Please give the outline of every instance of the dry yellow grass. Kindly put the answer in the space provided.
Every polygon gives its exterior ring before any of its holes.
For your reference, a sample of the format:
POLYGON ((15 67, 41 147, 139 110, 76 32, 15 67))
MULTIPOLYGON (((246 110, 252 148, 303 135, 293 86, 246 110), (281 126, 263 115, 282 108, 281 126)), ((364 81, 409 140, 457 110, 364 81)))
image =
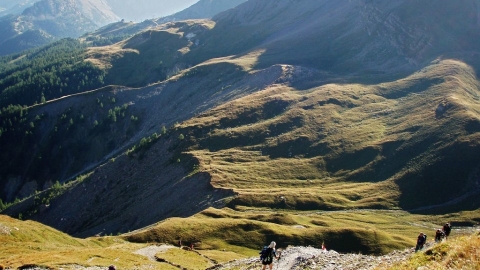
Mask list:
POLYGON ((157 254, 156 253, 156 257, 160 259, 168 262, 173 265, 175 265, 184 269, 201 270, 206 269, 214 265, 212 261, 198 253, 194 251, 189 251, 181 249, 169 249, 165 251, 157 254))
POLYGON ((86 53, 86 57, 85 62, 89 62, 102 69, 110 69, 112 66, 112 62, 116 59, 123 57, 126 53, 134 53, 139 54, 138 50, 128 48, 124 49, 121 43, 118 43, 113 45, 101 47, 91 47, 87 49, 86 53))
POLYGON ((384 265, 377 268, 378 269, 404 270, 411 269, 436 269, 440 270, 447 269, 455 269, 476 270, 480 269, 480 234, 478 233, 471 235, 451 238, 441 243, 434 246, 428 250, 417 253, 407 260, 394 265, 384 265))

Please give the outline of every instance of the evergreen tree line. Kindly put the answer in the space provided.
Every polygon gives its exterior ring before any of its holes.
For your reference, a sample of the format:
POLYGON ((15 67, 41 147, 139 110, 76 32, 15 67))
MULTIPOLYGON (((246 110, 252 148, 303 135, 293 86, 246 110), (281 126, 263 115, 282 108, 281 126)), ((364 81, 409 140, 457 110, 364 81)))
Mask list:
POLYGON ((74 39, 64 39, 40 48, 27 51, 22 53, 0 57, 0 108, 12 105, 24 105, 29 106, 38 103, 42 103, 63 96, 95 89, 104 85, 104 81, 105 72, 92 64, 84 61, 85 55, 86 45, 74 39))

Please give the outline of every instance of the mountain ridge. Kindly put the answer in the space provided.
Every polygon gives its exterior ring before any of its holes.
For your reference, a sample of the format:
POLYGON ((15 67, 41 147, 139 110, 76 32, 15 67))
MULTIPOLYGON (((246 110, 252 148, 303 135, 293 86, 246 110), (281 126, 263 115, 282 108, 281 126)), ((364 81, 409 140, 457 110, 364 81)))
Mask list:
POLYGON ((118 18, 111 10, 104 1, 80 0, 69 0, 65 1, 51 0, 43 0, 33 4, 32 6, 26 9, 19 15, 13 15, 0 18, 0 24, 6 29, 2 31, 4 35, 0 41, 0 54, 3 55, 12 53, 46 44, 59 38, 70 37, 77 37, 86 32, 94 30, 102 25, 118 20, 118 18), (39 39, 35 40, 24 34, 32 32, 41 33, 45 40, 39 39))

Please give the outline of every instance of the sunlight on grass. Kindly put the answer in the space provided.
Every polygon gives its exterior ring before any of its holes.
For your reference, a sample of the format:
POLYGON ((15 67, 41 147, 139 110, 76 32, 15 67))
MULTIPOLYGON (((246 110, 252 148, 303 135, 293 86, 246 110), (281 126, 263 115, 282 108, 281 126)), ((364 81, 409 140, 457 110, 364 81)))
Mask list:
POLYGON ((205 269, 209 267, 213 266, 213 264, 210 260, 193 251, 188 251, 180 249, 168 249, 167 251, 155 254, 160 261, 165 261, 170 263, 168 264, 176 265, 185 269, 205 269))
POLYGON ((107 266, 113 263, 120 267, 130 269, 136 266, 144 265, 154 269, 162 269, 158 263, 150 261, 145 257, 138 255, 132 253, 146 245, 142 244, 132 244, 115 237, 80 239, 71 237, 65 234, 32 221, 20 221, 4 216, 0 216, 0 241, 2 244, 2 251, 0 254, 0 261, 4 265, 10 267, 19 267, 26 264, 44 265, 53 267, 64 265, 72 265, 95 266, 100 265, 107 266))
POLYGON ((430 249, 417 253, 407 260, 398 264, 378 267, 375 269, 396 269, 400 270, 424 268, 427 269, 455 269, 476 270, 480 269, 480 236, 478 232, 476 234, 472 235, 451 238, 439 244, 435 245, 430 249))

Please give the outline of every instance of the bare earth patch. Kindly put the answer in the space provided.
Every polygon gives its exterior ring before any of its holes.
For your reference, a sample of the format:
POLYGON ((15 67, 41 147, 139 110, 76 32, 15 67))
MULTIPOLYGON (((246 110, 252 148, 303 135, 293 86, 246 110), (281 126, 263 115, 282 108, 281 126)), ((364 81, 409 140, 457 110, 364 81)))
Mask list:
POLYGON ((134 254, 138 254, 149 258, 150 260, 155 261, 156 261, 155 255, 158 253, 167 251, 168 249, 173 248, 174 248, 174 246, 168 245, 161 245, 159 246, 155 245, 151 245, 153 246, 146 247, 136 251, 134 254))

